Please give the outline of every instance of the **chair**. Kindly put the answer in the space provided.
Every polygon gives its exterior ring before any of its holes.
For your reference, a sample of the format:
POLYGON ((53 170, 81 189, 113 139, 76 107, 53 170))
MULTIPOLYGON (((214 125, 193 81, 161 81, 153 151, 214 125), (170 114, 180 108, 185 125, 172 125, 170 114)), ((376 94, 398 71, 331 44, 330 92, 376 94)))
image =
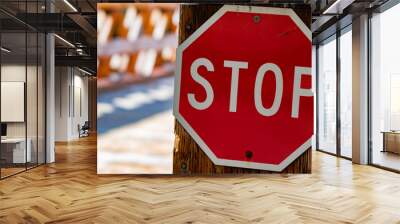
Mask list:
POLYGON ((80 125, 78 125, 79 137, 79 138, 84 137, 90 136, 89 135, 90 125, 89 121, 85 121, 84 125, 80 127, 80 125))

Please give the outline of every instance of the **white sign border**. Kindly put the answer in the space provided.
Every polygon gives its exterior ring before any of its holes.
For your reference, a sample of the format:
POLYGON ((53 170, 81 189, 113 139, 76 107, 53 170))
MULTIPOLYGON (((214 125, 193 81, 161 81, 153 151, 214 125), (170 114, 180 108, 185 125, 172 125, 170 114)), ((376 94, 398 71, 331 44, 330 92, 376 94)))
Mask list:
POLYGON ((222 16, 228 11, 254 13, 264 14, 285 15, 290 17, 293 21, 310 41, 311 43, 311 31, 303 22, 292 9, 288 8, 254 7, 256 6, 224 5, 202 25, 189 37, 181 44, 177 47, 176 75, 175 80, 173 114, 179 122, 196 142, 200 147, 212 161, 216 165, 263 170, 279 172, 283 170, 308 149, 311 145, 312 137, 307 140, 283 161, 279 164, 269 164, 253 162, 249 162, 236 160, 230 160, 217 158, 216 156, 207 145, 195 131, 179 112, 179 106, 182 59, 182 52, 191 44, 222 16))

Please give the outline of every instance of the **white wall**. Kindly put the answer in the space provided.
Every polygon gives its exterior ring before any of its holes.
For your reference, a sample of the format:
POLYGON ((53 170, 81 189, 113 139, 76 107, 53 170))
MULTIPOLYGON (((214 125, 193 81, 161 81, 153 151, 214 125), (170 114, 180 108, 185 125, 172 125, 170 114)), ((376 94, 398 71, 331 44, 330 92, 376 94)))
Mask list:
MULTIPOLYGON (((41 67, 28 65, 26 68, 25 64, 5 64, 1 66, 1 82, 22 82, 26 84, 26 102, 22 102, 22 108, 3 107, 1 109, 3 113, 16 113, 16 111, 6 111, 9 110, 21 110, 18 112, 22 113, 23 118, 21 122, 5 122, 7 125, 7 137, 14 138, 24 138, 26 135, 29 141, 33 163, 36 162, 36 158, 39 158, 39 164, 44 162, 45 145, 44 138, 45 131, 44 130, 45 123, 43 111, 44 109, 44 94, 45 90, 43 88, 44 85, 43 80, 44 75, 41 67), (26 121, 24 116, 26 111, 26 121), (36 156, 38 152, 40 156, 36 156)), ((18 90, 20 94, 24 94, 25 88, 18 90)), ((3 98, 8 96, 2 95, 3 98)), ((4 94, 3 89, 2 92, 4 94)))
MULTIPOLYGON (((11 64, 8 65, 2 65, 1 68, 1 81, 8 82, 12 82, 16 81, 21 82, 26 82, 25 78, 26 74, 26 68, 29 74, 34 71, 36 74, 36 67, 31 66, 25 67, 25 65, 11 64)), ((25 137, 25 126, 26 126, 25 122, 7 122, 7 133, 8 137, 25 137)), ((29 93, 29 91, 28 90, 27 96, 36 96, 36 89, 34 93, 29 93)), ((29 121, 34 120, 29 117, 28 118, 29 121)), ((8 108, 1 108, 2 110, 6 110, 8 108)))
POLYGON ((55 87, 56 85, 55 98, 55 122, 56 124, 55 141, 69 141, 79 138, 78 125, 83 125, 88 119, 88 78, 81 72, 78 69, 70 67, 56 67, 56 80, 55 87))
MULTIPOLYGON (((24 119, 25 97, 25 82, 9 82, 1 81, 1 108, 3 108, 1 111, 1 122, 24 122, 25 118, 24 119)), ((36 109, 36 104, 35 107, 36 109)))
POLYGON ((72 115, 71 125, 72 129, 71 131, 71 135, 75 137, 78 137, 79 133, 78 132, 78 123, 81 127, 83 125, 85 121, 88 121, 88 81, 87 77, 81 76, 82 74, 80 73, 76 74, 77 69, 75 72, 73 86, 75 87, 73 88, 74 92, 73 91, 74 96, 70 96, 74 99, 73 105, 75 106, 72 109, 72 115))
MULTIPOLYGON (((2 65, 1 68, 1 81, 18 81, 25 82, 25 75, 26 73, 25 68, 26 70, 25 65, 2 65)), ((23 122, 14 122, 12 123, 7 123, 7 136, 10 137, 25 137, 25 123, 23 122)), ((1 108, 1 110, 7 109, 5 108, 1 108)))
MULTIPOLYGON (((25 65, 2 65, 1 68, 1 81, 4 82, 25 82, 26 69, 25 65)), ((8 123, 8 133, 9 137, 21 137, 25 136, 25 127, 24 122, 11 122, 13 123, 8 123)), ((7 110, 7 108, 1 108, 1 110, 7 110)), ((32 68, 27 68, 30 69, 32 68)))
POLYGON ((69 107, 68 100, 69 102, 68 90, 70 82, 70 77, 68 74, 69 69, 66 67, 56 67, 55 70, 55 128, 55 141, 68 141, 68 121, 69 113, 68 109, 69 107))
POLYGON ((25 69, 26 69, 25 65, 2 65, 1 68, 1 80, 4 81, 20 81, 25 82, 25 76, 26 72, 25 69))

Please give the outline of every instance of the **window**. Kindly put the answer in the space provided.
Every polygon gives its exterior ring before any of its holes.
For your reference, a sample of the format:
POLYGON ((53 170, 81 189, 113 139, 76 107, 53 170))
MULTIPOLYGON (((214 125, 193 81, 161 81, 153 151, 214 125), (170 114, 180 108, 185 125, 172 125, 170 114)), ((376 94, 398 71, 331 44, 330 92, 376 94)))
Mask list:
POLYGON ((324 151, 331 153, 336 153, 336 75, 337 77, 336 68, 336 37, 334 36, 328 39, 325 43, 320 44, 318 50, 318 106, 317 110, 318 114, 318 149, 324 151))
MULTIPOLYGON (((45 162, 45 71, 44 67, 45 63, 45 35, 34 28, 30 27, 6 13, 1 12, 0 16, 3 21, 0 25, 0 45, 1 49, 0 60, 0 91, 1 95, 0 100, 0 121, 2 129, 1 133, 2 137, 0 147, 0 178, 4 178, 37 166, 45 162)), ((23 16, 27 13, 37 13, 41 10, 40 6, 44 5, 44 1, 0 1, 0 7, 5 7, 9 6, 19 16, 23 16)))
POLYGON ((396 170, 400 170, 400 93, 400 65, 399 61, 400 43, 400 30, 397 25, 400 20, 400 4, 399 4, 381 13, 373 15, 371 19, 371 76, 370 119, 371 123, 370 128, 370 136, 372 143, 371 148, 370 159, 373 164, 396 170))
POLYGON ((340 37, 340 154, 345 157, 352 158, 352 37, 351 26, 350 26, 343 31, 340 37))
POLYGON ((312 138, 312 150, 316 150, 317 148, 316 134, 317 128, 317 121, 316 117, 317 113, 317 104, 316 99, 317 101, 316 92, 316 86, 317 78, 316 80, 317 73, 316 69, 317 59, 317 55, 316 51, 317 48, 314 44, 312 47, 312 81, 313 85, 312 86, 312 90, 314 94, 314 106, 313 110, 314 116, 313 120, 314 130, 314 134, 312 138))

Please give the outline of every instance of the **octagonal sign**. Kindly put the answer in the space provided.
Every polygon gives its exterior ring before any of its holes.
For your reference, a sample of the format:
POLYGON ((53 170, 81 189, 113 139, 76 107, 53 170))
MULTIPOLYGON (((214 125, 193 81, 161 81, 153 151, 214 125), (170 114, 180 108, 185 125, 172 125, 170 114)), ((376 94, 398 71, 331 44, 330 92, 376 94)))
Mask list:
POLYGON ((177 70, 175 82, 174 115, 180 123, 212 161, 217 165, 277 171, 281 171, 302 154, 311 146, 311 139, 313 132, 313 100, 311 70, 311 32, 292 9, 225 5, 211 17, 177 48, 177 70))

